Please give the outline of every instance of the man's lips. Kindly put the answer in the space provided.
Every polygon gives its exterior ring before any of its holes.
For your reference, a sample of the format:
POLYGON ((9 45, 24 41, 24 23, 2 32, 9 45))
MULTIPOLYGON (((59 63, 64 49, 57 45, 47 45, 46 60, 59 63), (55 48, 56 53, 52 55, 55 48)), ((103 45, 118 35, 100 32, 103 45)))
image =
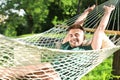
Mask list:
POLYGON ((77 44, 79 42, 75 41, 70 42, 73 44, 77 44))
POLYGON ((78 43, 78 39, 75 39, 70 41, 75 44, 76 43, 78 43))

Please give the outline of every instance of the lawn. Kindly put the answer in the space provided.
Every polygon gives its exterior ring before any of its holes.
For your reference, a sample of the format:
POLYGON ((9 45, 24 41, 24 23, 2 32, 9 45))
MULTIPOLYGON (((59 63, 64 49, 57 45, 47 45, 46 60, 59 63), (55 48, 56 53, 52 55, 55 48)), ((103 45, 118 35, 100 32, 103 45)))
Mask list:
POLYGON ((111 77, 112 65, 112 56, 110 57, 103 62, 95 68, 81 79, 82 80, 108 80, 113 77, 111 77))

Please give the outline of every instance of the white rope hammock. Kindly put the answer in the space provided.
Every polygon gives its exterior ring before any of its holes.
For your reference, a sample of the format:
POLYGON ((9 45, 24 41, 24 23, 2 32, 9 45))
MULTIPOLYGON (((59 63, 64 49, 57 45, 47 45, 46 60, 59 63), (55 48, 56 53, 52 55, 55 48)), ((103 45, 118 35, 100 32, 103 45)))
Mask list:
MULTIPOLYGON (((49 62, 59 75, 60 76, 62 80, 78 80, 94 68, 102 62, 103 62, 103 60, 110 56, 116 51, 119 49, 120 49, 120 38, 118 37, 118 33, 120 36, 119 28, 120 23, 119 25, 120 12, 119 14, 120 8, 119 10, 120 4, 120 0, 110 0, 96 7, 94 11, 93 11, 89 14, 85 23, 84 26, 86 30, 87 39, 90 39, 91 37, 91 33, 87 32, 87 30, 90 31, 90 30, 93 31, 93 30, 98 24, 100 20, 103 15, 103 5, 105 5, 114 4, 116 7, 116 9, 112 12, 107 29, 108 30, 109 30, 109 25, 111 28, 111 30, 116 30, 111 32, 109 31, 105 31, 108 33, 109 32, 108 36, 111 40, 116 46, 113 46, 111 47, 98 50, 78 51, 63 50, 57 49, 62 41, 62 40, 66 34, 66 30, 70 24, 71 25, 76 20, 79 15, 76 16, 72 18, 66 22, 61 25, 58 25, 45 32, 38 34, 33 35, 28 37, 13 39, 6 37, 2 35, 0 37, 0 66, 9 68, 13 67, 31 65, 36 65, 45 62, 49 62)), ((32 79, 45 80, 46 76, 44 79, 39 77, 35 77, 37 75, 33 73, 35 72, 30 72, 32 73, 31 75, 27 75, 20 78, 19 77, 20 80, 27 79, 32 79), (33 76, 35 76, 34 77, 30 77, 33 76)), ((0 74, 4 74, 1 72, 0 70, 0 74)))

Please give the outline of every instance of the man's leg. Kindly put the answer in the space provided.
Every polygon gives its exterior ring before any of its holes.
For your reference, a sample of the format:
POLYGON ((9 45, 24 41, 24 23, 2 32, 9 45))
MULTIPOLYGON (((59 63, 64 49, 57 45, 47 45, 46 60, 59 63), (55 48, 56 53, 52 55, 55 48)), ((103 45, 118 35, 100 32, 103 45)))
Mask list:
POLYGON ((110 38, 105 35, 101 36, 103 37, 102 46, 102 48, 106 48, 113 47, 115 46, 113 42, 109 39, 110 38))
POLYGON ((30 79, 28 78, 33 79, 37 79, 35 78, 42 80, 46 80, 44 79, 49 80, 61 80, 61 79, 57 72, 55 71, 50 63, 40 63, 42 64, 34 65, 24 66, 20 67, 10 68, 0 68, 0 79, 1 79, 5 80, 4 79, 8 80, 6 79, 11 80, 11 79, 14 80, 16 78, 20 79, 24 78, 25 79, 30 79))

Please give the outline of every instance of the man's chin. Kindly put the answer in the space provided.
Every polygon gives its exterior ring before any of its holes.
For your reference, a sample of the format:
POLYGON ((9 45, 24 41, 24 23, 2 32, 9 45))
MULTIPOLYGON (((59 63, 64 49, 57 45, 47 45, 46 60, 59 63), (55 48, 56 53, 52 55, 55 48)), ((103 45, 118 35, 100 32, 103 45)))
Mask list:
POLYGON ((77 44, 79 43, 75 43, 70 45, 72 46, 70 47, 76 47, 81 46, 77 44))
POLYGON ((77 47, 78 47, 78 45, 73 45, 70 47, 74 47, 72 48, 77 47))

